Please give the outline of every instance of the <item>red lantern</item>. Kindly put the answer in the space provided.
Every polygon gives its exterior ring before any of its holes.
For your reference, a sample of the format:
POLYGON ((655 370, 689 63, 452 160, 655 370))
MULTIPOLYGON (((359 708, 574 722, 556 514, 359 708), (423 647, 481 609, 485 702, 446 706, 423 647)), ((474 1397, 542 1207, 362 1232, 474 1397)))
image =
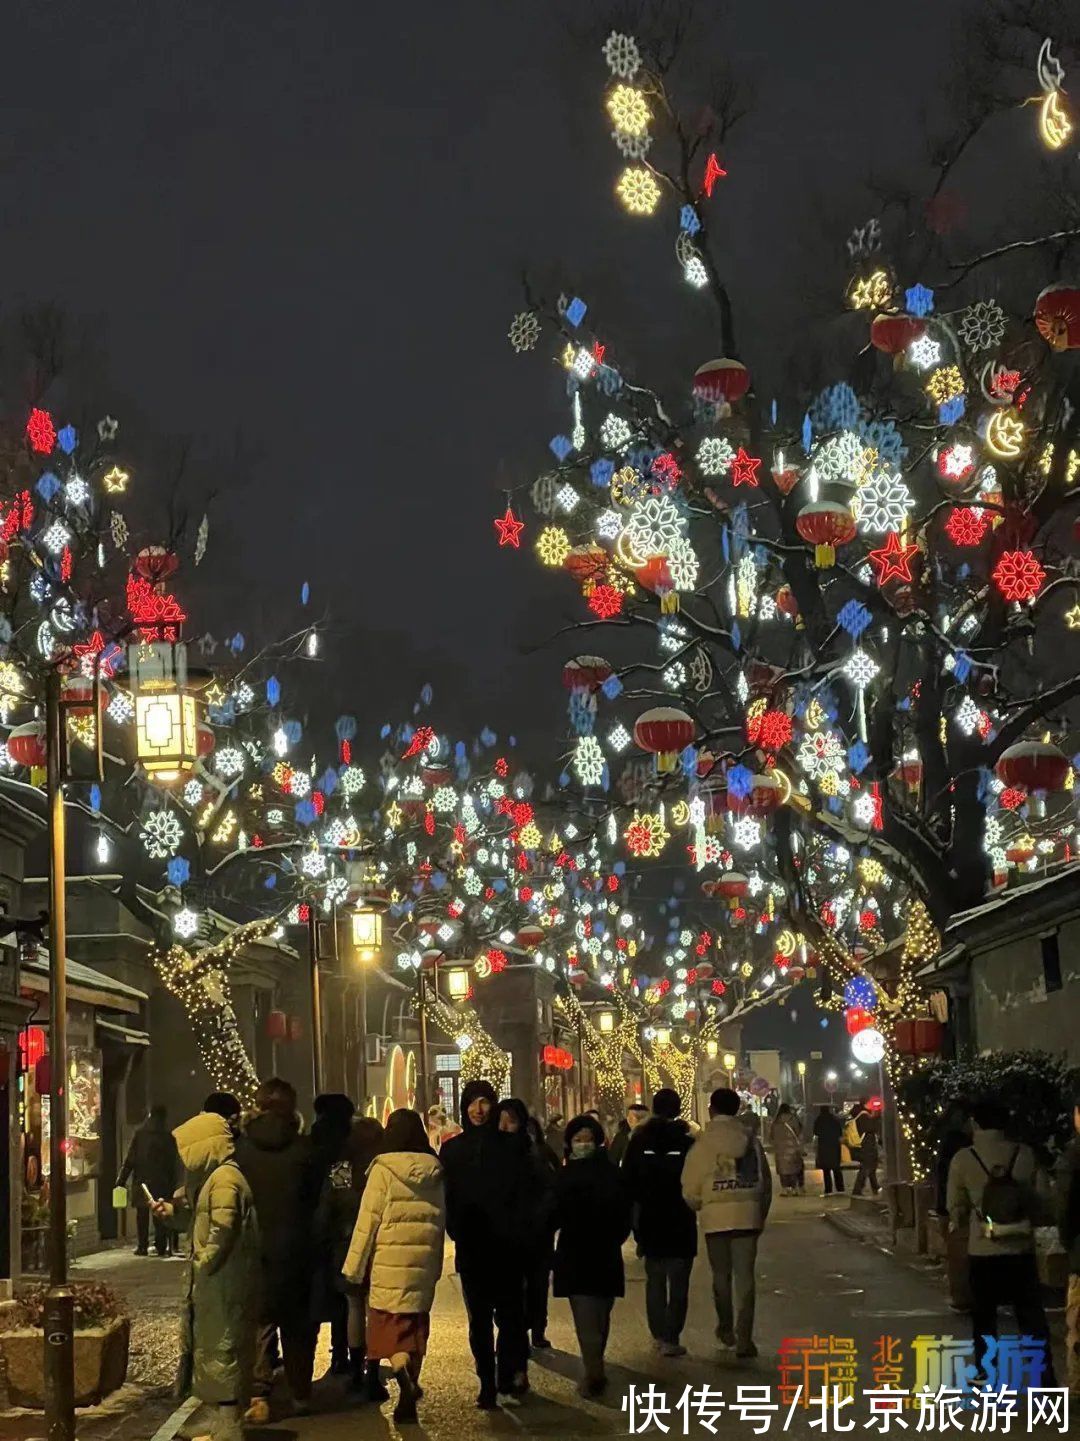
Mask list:
POLYGON ((179 562, 175 553, 162 546, 155 545, 142 548, 136 555, 134 567, 137 573, 152 585, 161 584, 177 570, 179 562))
MULTIPOLYGON (((71 675, 63 680, 61 691, 61 700, 69 716, 84 716, 92 713, 94 686, 92 678, 79 675, 71 675)), ((104 710, 109 698, 106 691, 102 686, 99 690, 99 707, 104 710)))
POLYGON ((216 736, 214 730, 203 721, 198 721, 196 727, 196 754, 201 758, 212 753, 216 745, 216 736))
POLYGON ((278 1010, 272 1010, 267 1014, 265 1026, 267 1038, 273 1041, 282 1041, 288 1038, 288 1018, 285 1012, 278 1010))
POLYGON ((635 568, 635 578, 642 587, 653 593, 673 590, 673 582, 666 556, 656 555, 649 558, 642 566, 635 568))
POLYGON ((781 787, 777 779, 771 775, 754 775, 750 792, 745 797, 737 797, 728 792, 728 804, 730 811, 736 814, 746 814, 760 818, 769 814, 779 806, 781 799, 781 787))
POLYGON ((714 968, 712 964, 708 962, 701 962, 696 966, 697 975, 697 979, 701 980, 710 978, 714 973, 714 968))
POLYGON ((9 757, 15 764, 30 767, 44 767, 46 763, 46 748, 43 722, 34 721, 13 728, 8 736, 7 749, 9 757))
POLYGON ((874 1016, 863 1007, 850 1007, 845 1012, 845 1025, 849 1035, 854 1035, 874 1024, 874 1016))
POLYGON ((568 1070, 573 1067, 573 1057, 569 1051, 552 1045, 545 1045, 542 1054, 544 1064, 557 1069, 568 1070))
POLYGON ((1034 791, 1058 792, 1064 789, 1070 767, 1069 760, 1057 746, 1040 741, 1021 741, 1006 749, 995 765, 995 775, 1008 786, 1034 791))
POLYGON ((776 604, 781 613, 792 619, 796 618, 799 613, 798 601, 790 585, 784 584, 779 589, 776 596, 776 604))
POLYGON ((543 928, 538 925, 525 925, 518 930, 515 937, 516 944, 523 949, 532 950, 541 944, 545 935, 543 928))
POLYGON ((634 739, 639 748, 655 754, 657 758, 657 769, 660 773, 674 771, 679 753, 693 742, 695 731, 694 721, 684 712, 672 707, 656 707, 642 714, 634 726, 634 739))
POLYGON ((837 501, 825 501, 810 502, 801 509, 796 521, 796 528, 802 539, 815 545, 815 564, 820 570, 834 566, 836 548, 852 540, 856 533, 856 523, 848 508, 837 501))
POLYGON ((579 584, 600 578, 606 573, 609 562, 608 553, 601 547, 595 544, 572 547, 562 566, 579 584))
POLYGON ((892 771, 891 778, 901 781, 911 792, 917 792, 921 784, 924 770, 921 758, 903 758, 892 771))
POLYGON ((1017 866, 1024 865, 1032 859, 1034 851, 1030 845, 1022 844, 1016 844, 1007 847, 1005 852, 1006 860, 1017 866))
POLYGON ((1080 346, 1080 289, 1067 285, 1060 284, 1046 287, 1037 298, 1034 314, 1037 329, 1053 350, 1060 352, 1080 346))
POLYGON ((789 965, 786 971, 786 978, 790 983, 795 984, 802 981, 805 977, 806 972, 804 967, 800 965, 789 965))
POLYGON ((733 870, 724 874, 715 885, 715 893, 728 901, 729 907, 734 910, 739 907, 748 890, 748 878, 743 874, 733 870))
POLYGON ((906 350, 911 343, 923 335, 926 330, 925 320, 905 314, 889 315, 880 313, 871 324, 870 339, 873 346, 880 351, 891 356, 897 356, 906 350))
POLYGON ((708 362, 699 367, 695 373, 693 384, 693 394, 699 401, 716 405, 731 405, 740 399, 748 389, 750 381, 749 372, 740 361, 724 358, 720 358, 708 362))
POLYGON ((21 1066, 24 1071, 28 1071, 34 1068, 38 1062, 47 1053, 47 1036, 45 1030, 40 1027, 32 1026, 19 1033, 18 1042, 21 1058, 21 1066))
POLYGON ((587 655, 580 655, 568 661, 564 667, 562 674, 563 685, 570 691, 596 691, 614 673, 611 664, 602 657, 587 655))

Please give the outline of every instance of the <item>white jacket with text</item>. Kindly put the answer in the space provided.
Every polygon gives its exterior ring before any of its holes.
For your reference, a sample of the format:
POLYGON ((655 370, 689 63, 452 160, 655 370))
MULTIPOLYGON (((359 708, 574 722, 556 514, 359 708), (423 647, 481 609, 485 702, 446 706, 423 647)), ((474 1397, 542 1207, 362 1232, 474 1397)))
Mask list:
POLYGON ((687 1204, 699 1214, 703 1234, 734 1231, 761 1231, 771 1203, 772 1185, 769 1165, 759 1141, 753 1140, 743 1122, 733 1116, 715 1116, 707 1124, 687 1154, 682 1173, 682 1190, 687 1204))

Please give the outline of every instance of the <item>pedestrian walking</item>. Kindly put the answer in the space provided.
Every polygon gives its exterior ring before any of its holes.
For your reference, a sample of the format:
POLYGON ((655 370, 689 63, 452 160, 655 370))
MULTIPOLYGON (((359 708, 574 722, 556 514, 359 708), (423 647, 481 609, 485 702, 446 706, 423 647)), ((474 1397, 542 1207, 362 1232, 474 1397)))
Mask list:
POLYGON ((555 1112, 550 1118, 544 1129, 545 1139, 548 1145, 557 1156, 562 1156, 564 1146, 565 1118, 562 1112, 555 1112))
POLYGON ((771 1125, 769 1136, 782 1195, 796 1195, 804 1192, 804 1162, 802 1144, 795 1115, 790 1105, 784 1103, 779 1107, 771 1125))
POLYGON ((853 1189, 853 1195, 862 1195, 868 1182, 872 1193, 876 1195, 880 1188, 877 1173, 879 1161, 880 1133, 880 1117, 870 1110, 869 1106, 864 1102, 855 1119, 856 1128, 860 1139, 858 1154, 859 1168, 853 1189))
MULTIPOLYGON (((356 1285, 342 1276, 347 1308, 347 1333, 350 1377, 349 1390, 367 1401, 380 1402, 389 1399, 389 1393, 381 1381, 379 1363, 369 1364, 367 1359, 366 1338, 367 1289, 366 1278, 356 1285)), ((347 1146, 352 1198, 352 1210, 338 1264, 339 1272, 343 1272, 345 1259, 350 1245, 366 1182, 373 1161, 383 1148, 384 1134, 382 1125, 373 1117, 365 1116, 354 1119, 347 1146)), ((344 1229, 346 1219, 343 1197, 341 1220, 344 1229)))
POLYGON ((331 1375, 350 1375, 348 1336, 348 1310, 341 1268, 358 1211, 359 1195, 353 1190, 351 1164, 348 1153, 355 1106, 348 1096, 337 1092, 316 1096, 313 1109, 315 1116, 310 1138, 317 1157, 321 1188, 315 1214, 315 1254, 313 1312, 316 1323, 329 1322, 331 1334, 331 1375))
POLYGON ((565 1163, 557 1178, 555 1220, 559 1235, 555 1247, 553 1293, 569 1301, 583 1364, 582 1395, 593 1397, 602 1394, 606 1387, 604 1360, 614 1299, 625 1294, 622 1246, 630 1232, 630 1208, 626 1191, 607 1152, 603 1128, 587 1114, 571 1121, 565 1132, 565 1163))
POLYGON ((748 1359, 758 1355, 753 1336, 756 1289, 755 1267, 758 1241, 768 1215, 772 1197, 771 1174, 761 1145, 738 1117, 739 1097, 733 1090, 718 1087, 709 1098, 710 1119, 686 1157, 682 1178, 683 1195, 690 1207, 698 1213, 712 1273, 717 1320, 716 1335, 723 1349, 734 1347, 737 1358, 748 1359))
POLYGON ((1034 1230, 1040 1211, 1036 1158, 1030 1147, 1006 1138, 1007 1113, 996 1103, 983 1103, 972 1107, 973 1143, 955 1153, 948 1175, 948 1206, 951 1226, 967 1232, 973 1333, 976 1369, 983 1374, 987 1338, 998 1336, 997 1310, 1004 1305, 1013 1309, 1018 1331, 1045 1343, 1046 1366, 1042 1380, 1031 1383, 1053 1386, 1053 1369, 1048 1326, 1042 1300, 1035 1250, 1034 1230))
POLYGON ((1060 1242, 1067 1255, 1069 1275, 1066 1302, 1066 1377, 1071 1399, 1080 1401, 1080 1091, 1074 1098, 1072 1115, 1075 1134, 1059 1161, 1057 1193, 1057 1222, 1060 1242))
POLYGON ((133 1135, 116 1181, 116 1187, 124 1188, 130 1179, 133 1183, 133 1198, 136 1212, 137 1256, 148 1256, 150 1227, 153 1219, 156 1256, 167 1257, 171 1250, 171 1235, 168 1227, 151 1214, 152 1200, 170 1200, 177 1186, 180 1173, 180 1162, 176 1142, 167 1125, 167 1111, 165 1105, 155 1105, 133 1135))
POLYGON ((528 1392, 528 1342, 525 1323, 525 1275, 527 1260, 543 1226, 542 1199, 535 1194, 535 1171, 528 1152, 512 1133, 500 1132, 495 1121, 496 1094, 486 1080, 472 1080, 463 1087, 461 1095, 461 1134, 445 1142, 440 1154, 445 1176, 448 1233, 455 1242, 456 1262, 469 1321, 469 1340, 480 1385, 477 1404, 482 1410, 495 1407, 500 1393, 516 1402, 528 1392))
POLYGON ((841 1144, 844 1126, 829 1104, 821 1104, 813 1126, 813 1135, 816 1141, 815 1165, 823 1172, 825 1196, 830 1195, 834 1189, 839 1193, 844 1193, 845 1187, 841 1166, 841 1144))
POLYGON ((647 1320, 654 1343, 663 1356, 675 1357, 687 1354, 680 1338, 687 1316, 690 1279, 697 1248, 697 1220, 682 1194, 682 1176, 685 1159, 693 1144, 688 1127, 680 1118, 681 1102, 677 1092, 664 1087, 653 1096, 652 1116, 633 1131, 622 1166, 622 1177, 633 1208, 633 1229, 639 1252, 645 1259, 647 1320))
POLYGON ((609 1147, 609 1156, 614 1165, 621 1165, 625 1157, 628 1144, 635 1129, 649 1118, 650 1113, 648 1107, 638 1102, 627 1107, 609 1147))
POLYGON ((174 1201, 157 1200, 152 1209, 155 1220, 188 1232, 187 1265, 181 1323, 181 1358, 178 1390, 216 1408, 211 1431, 195 1441, 242 1441, 242 1409, 250 1393, 255 1352, 258 1311, 259 1261, 258 1234, 251 1190, 236 1163, 234 1134, 227 1118, 213 1112, 201 1112, 173 1132, 183 1170, 183 1194, 174 1201))
POLYGON ((294 1088, 286 1081, 276 1078, 261 1083, 256 1094, 256 1111, 237 1141, 237 1160, 251 1188, 258 1217, 261 1259, 260 1324, 252 1398, 246 1418, 251 1425, 264 1425, 269 1421, 275 1335, 280 1335, 281 1354, 294 1414, 301 1415, 309 1411, 317 1329, 313 1315, 313 1278, 315 1267, 315 1213, 321 1188, 319 1157, 309 1136, 301 1135, 294 1088))
POLYGON ((540 1225, 526 1258, 525 1281, 525 1321, 532 1347, 539 1349, 550 1349, 551 1344, 546 1335, 550 1281, 554 1247, 554 1189, 560 1163, 544 1140, 538 1123, 529 1115, 523 1101, 512 1098, 498 1102, 496 1123, 504 1134, 520 1134, 525 1138, 533 1168, 539 1201, 540 1225))
POLYGON ((431 1306, 442 1271, 446 1216, 443 1168, 428 1142, 425 1126, 416 1112, 399 1108, 388 1118, 382 1150, 370 1167, 344 1269, 345 1278, 354 1286, 368 1281, 367 1348, 368 1365, 388 1362, 400 1389, 392 1418, 398 1422, 416 1422, 420 1373, 429 1335, 431 1306))
POLYGON ((948 1109, 934 1164, 935 1192, 935 1209, 939 1234, 943 1236, 946 1261, 946 1271, 950 1308, 961 1313, 970 1311, 969 1262, 967 1247, 967 1230, 955 1230, 949 1225, 947 1192, 948 1174, 954 1155, 971 1144, 971 1121, 967 1106, 955 1101, 948 1109))

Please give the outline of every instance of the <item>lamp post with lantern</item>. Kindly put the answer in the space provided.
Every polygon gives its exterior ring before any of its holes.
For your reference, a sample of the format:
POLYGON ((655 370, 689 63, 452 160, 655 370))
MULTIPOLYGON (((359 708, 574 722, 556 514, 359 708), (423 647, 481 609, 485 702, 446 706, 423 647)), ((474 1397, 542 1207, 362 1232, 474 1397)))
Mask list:
POLYGON ((382 945, 383 931, 383 918, 381 910, 362 900, 351 912, 351 926, 354 954, 360 965, 359 989, 360 997, 360 1027, 361 1033, 360 1076, 362 1100, 365 1110, 369 1101, 367 1047, 368 1014, 367 1005, 368 967, 378 959, 382 945))

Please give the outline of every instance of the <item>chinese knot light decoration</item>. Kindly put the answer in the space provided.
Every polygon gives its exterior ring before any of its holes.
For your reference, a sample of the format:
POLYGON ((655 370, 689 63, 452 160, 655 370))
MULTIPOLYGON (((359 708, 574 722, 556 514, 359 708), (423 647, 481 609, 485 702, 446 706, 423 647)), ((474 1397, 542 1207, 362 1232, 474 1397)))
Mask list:
POLYGON ((693 741, 695 730, 694 721, 684 712, 672 707, 656 707, 642 714, 634 726, 634 739, 639 748, 655 754, 658 773, 674 771, 680 753, 693 741))
POLYGON ((815 546, 815 565, 820 569, 828 569, 835 564, 836 548, 852 540, 856 533, 856 522, 848 508, 837 501, 819 501, 809 503, 802 508, 796 520, 796 528, 802 539, 815 546))
POLYGON ((1022 741, 1011 746, 1002 753, 995 766, 995 775, 1009 787, 1022 787, 1027 790, 1057 792, 1064 789, 1070 768, 1069 760, 1058 747, 1048 742, 1022 741))
POLYGON ((1037 329, 1053 350, 1060 352, 1080 346, 1080 288, 1067 285, 1052 285, 1044 289, 1037 298, 1034 314, 1037 329))
POLYGON ((714 405, 731 405, 741 399, 748 389, 751 378, 747 369, 740 361, 719 357, 700 366, 695 373, 693 384, 693 396, 700 401, 714 405))

